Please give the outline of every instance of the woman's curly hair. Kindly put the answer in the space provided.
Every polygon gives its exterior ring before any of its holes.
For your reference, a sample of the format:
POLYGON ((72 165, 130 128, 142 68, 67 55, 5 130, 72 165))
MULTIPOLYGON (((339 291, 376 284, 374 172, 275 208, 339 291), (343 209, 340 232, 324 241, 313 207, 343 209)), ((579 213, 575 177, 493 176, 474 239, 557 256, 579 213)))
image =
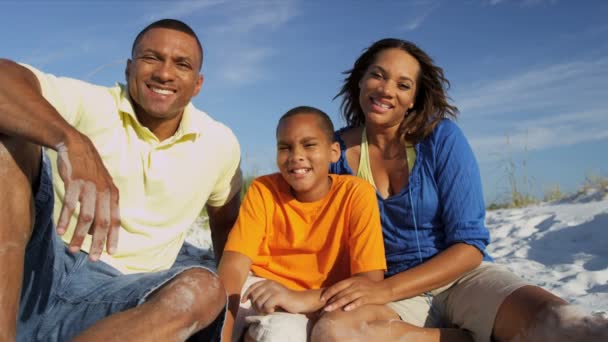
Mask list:
POLYGON ((449 103, 450 99, 447 94, 450 84, 444 75, 443 69, 435 65, 431 57, 417 46, 410 42, 404 40, 392 38, 387 38, 375 42, 363 52, 356 61, 352 69, 344 72, 346 77, 340 91, 334 98, 342 97, 341 109, 343 117, 350 128, 365 125, 365 115, 361 108, 359 100, 359 83, 367 70, 381 51, 395 48, 403 50, 415 58, 420 63, 420 71, 416 81, 417 89, 413 108, 407 112, 399 128, 399 133, 401 140, 416 143, 428 136, 442 119, 447 118, 455 119, 458 113, 458 108, 449 103))

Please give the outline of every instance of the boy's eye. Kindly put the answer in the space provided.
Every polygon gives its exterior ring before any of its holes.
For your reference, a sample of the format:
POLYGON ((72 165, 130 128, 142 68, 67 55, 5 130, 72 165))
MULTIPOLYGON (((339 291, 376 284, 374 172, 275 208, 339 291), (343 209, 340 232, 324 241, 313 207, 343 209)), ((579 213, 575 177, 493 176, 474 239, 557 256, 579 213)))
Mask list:
POLYGON ((303 145, 305 146, 303 147, 311 148, 309 147, 314 147, 317 145, 314 143, 308 143, 303 145))

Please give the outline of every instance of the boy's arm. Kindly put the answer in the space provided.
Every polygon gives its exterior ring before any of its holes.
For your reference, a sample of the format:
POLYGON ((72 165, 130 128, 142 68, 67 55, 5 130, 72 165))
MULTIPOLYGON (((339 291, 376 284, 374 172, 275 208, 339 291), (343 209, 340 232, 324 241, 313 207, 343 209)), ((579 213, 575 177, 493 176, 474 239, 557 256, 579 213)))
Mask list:
POLYGON ((384 270, 372 270, 374 271, 363 272, 353 275, 356 277, 358 276, 367 278, 368 279, 374 281, 380 281, 384 279, 384 270))
MULTIPOLYGON (((248 299, 252 301, 253 307, 259 312, 265 314, 269 314, 276 311, 277 307, 291 313, 303 313, 303 314, 315 312, 324 307, 326 301, 323 295, 325 289, 306 290, 300 291, 292 290, 274 281, 266 280, 252 285, 243 295, 244 300, 248 299)), ((384 276, 384 270, 375 270, 359 273, 350 278, 361 278, 375 282, 383 280, 384 276)))
POLYGON ((222 281, 228 296, 228 309, 222 334, 222 341, 231 341, 233 328, 239 307, 241 289, 247 278, 252 262, 250 258, 240 253, 225 250, 219 264, 218 271, 219 276, 222 281))
POLYGON ((304 290, 300 291, 290 289, 275 281, 271 280, 265 280, 251 285, 243 295, 243 300, 251 300, 253 308, 260 313, 265 314, 269 314, 274 312, 278 309, 291 313, 311 313, 319 310, 325 303, 321 301, 322 289, 312 290, 304 290))

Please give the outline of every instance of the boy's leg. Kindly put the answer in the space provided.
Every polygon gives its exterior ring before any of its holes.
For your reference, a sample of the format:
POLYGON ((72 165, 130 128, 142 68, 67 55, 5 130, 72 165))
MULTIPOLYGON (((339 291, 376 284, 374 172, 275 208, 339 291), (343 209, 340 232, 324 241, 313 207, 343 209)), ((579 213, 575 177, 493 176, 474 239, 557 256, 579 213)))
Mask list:
MULTIPOLYGON (((306 315, 302 314, 295 314, 283 312, 277 312, 267 315, 259 315, 251 306, 250 300, 240 305, 234 325, 232 341, 235 342, 243 340, 246 342, 258 341, 256 342, 270 342, 297 341, 306 342, 308 339, 308 334, 310 330, 310 321, 306 315)), ((266 279, 249 274, 241 291, 242 296, 250 286, 266 279)))
POLYGON ((2 272, 0 279, 0 330, 0 340, 5 341, 15 340, 18 311, 22 285, 25 254, 26 247, 31 237, 35 213, 34 195, 33 188, 38 180, 41 155, 41 147, 22 140, 8 137, 0 133, 0 268, 2 272))

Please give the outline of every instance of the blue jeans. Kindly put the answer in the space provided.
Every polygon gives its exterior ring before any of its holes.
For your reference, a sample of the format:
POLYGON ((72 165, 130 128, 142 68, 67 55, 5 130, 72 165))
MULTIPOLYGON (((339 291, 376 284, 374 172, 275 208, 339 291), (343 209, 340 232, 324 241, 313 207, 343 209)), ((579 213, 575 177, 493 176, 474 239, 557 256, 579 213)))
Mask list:
MULTIPOLYGON (((157 272, 125 275, 102 261, 92 262, 88 260, 88 253, 70 253, 65 244, 57 234, 52 220, 54 199, 50 166, 48 159, 44 153, 38 187, 35 196, 36 217, 32 236, 26 248, 23 282, 17 327, 17 341, 68 341, 92 325, 97 321, 115 313, 127 310, 145 302, 147 296, 185 270, 195 267, 205 268, 199 263, 197 265, 181 254, 178 261, 168 270, 157 272)), ((196 336, 203 340, 219 340, 225 314, 224 310, 212 324, 196 336)), ((137 341, 137 336, 132 337, 137 341)))

